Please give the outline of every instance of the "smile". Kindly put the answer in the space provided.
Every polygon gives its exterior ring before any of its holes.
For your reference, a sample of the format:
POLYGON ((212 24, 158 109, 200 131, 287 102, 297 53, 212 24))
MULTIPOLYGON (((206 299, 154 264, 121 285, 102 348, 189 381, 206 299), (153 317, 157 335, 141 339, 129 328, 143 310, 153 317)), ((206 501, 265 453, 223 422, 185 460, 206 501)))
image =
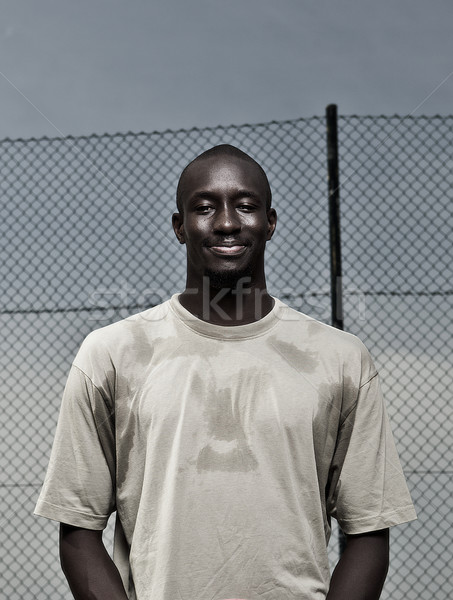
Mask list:
POLYGON ((245 251, 247 247, 243 245, 235 245, 231 246, 210 246, 209 249, 215 254, 219 256, 238 256, 242 255, 245 251))

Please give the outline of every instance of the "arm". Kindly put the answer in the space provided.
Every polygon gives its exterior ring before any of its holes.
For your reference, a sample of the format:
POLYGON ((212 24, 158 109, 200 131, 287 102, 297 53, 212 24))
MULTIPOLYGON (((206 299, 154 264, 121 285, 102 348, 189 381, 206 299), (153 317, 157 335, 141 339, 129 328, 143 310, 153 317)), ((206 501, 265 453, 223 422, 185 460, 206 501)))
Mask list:
POLYGON ((389 529, 385 529, 357 535, 347 535, 346 548, 333 573, 329 591, 325 600, 378 600, 387 574, 389 562, 389 529))
POLYGON ((60 555, 61 565, 75 600, 127 600, 128 597, 122 583, 120 575, 115 565, 107 552, 102 540, 102 531, 83 529, 60 523, 60 555))

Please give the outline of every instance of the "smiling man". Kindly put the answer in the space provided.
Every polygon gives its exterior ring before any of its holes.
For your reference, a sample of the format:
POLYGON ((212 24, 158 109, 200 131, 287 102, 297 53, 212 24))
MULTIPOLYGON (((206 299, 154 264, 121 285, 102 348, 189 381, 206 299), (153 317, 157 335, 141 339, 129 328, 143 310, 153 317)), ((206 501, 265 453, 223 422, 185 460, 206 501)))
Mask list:
POLYGON ((60 522, 60 552, 63 569, 76 599, 193 600, 371 600, 379 598, 388 567, 389 527, 416 518, 392 438, 375 368, 363 344, 354 336, 332 328, 286 306, 267 292, 264 264, 265 249, 278 222, 271 201, 271 192, 265 172, 253 159, 233 146, 223 145, 204 152, 186 167, 179 181, 173 227, 177 238, 187 249, 186 290, 158 306, 89 334, 73 363, 66 386, 50 464, 35 513, 60 522), (337 519, 347 538, 346 549, 330 579, 327 551, 332 516, 337 519), (113 511, 117 511, 114 558, 110 558, 102 542, 102 531, 113 511))

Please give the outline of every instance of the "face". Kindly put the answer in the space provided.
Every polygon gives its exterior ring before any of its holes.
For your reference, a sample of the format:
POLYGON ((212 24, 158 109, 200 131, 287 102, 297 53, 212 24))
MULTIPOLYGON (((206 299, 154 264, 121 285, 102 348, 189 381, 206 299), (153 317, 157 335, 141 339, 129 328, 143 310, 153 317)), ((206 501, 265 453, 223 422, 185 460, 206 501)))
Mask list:
POLYGON ((225 156, 205 159, 193 164, 185 175, 182 190, 183 215, 176 213, 173 217, 173 227, 180 242, 186 244, 187 254, 187 286, 200 289, 204 275, 208 276, 213 287, 233 287, 241 277, 251 278, 245 282, 264 287, 264 254, 266 242, 272 237, 276 223, 276 212, 272 209, 266 210, 267 189, 260 172, 254 164, 234 157, 225 156))

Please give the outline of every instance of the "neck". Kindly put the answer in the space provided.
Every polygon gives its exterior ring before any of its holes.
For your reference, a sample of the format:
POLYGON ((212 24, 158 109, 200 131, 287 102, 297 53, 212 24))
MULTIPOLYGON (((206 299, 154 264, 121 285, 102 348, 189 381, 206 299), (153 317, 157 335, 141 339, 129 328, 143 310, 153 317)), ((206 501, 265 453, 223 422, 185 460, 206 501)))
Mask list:
POLYGON ((274 303, 273 298, 268 294, 265 284, 245 286, 241 280, 234 288, 225 287, 220 289, 211 286, 208 277, 203 277, 202 285, 197 287, 186 285, 186 289, 179 297, 180 304, 199 319, 210 323, 225 326, 234 326, 247 324, 260 320, 272 310, 274 303))

